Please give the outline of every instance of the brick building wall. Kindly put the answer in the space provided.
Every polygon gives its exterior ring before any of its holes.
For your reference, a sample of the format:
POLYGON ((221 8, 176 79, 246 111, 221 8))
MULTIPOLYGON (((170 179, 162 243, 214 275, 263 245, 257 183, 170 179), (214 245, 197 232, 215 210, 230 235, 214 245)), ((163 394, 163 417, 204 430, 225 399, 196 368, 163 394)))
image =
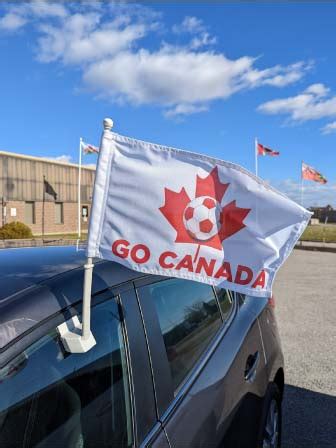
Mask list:
MULTIPOLYGON (((78 165, 0 151, 0 226, 10 222, 19 221, 25 223, 31 228, 34 235, 49 234, 77 233, 78 229, 78 165)), ((81 174, 81 228, 83 232, 87 231, 91 206, 95 169, 84 165, 81 174)))
MULTIPOLYGON (((56 223, 56 211, 55 202, 45 202, 44 207, 44 231, 45 235, 52 234, 77 233, 78 229, 78 203, 63 203, 63 223, 56 223)), ((34 223, 26 223, 25 216, 25 202, 21 201, 9 201, 6 205, 6 215, 2 221, 8 223, 17 221, 25 223, 30 227, 34 235, 42 235, 43 231, 43 202, 34 202, 34 223), (11 215, 15 213, 15 217, 11 215)), ((81 216, 81 229, 83 233, 87 232, 89 218, 81 216)), ((81 205, 88 208, 88 216, 90 215, 91 205, 90 203, 81 204, 81 205)))

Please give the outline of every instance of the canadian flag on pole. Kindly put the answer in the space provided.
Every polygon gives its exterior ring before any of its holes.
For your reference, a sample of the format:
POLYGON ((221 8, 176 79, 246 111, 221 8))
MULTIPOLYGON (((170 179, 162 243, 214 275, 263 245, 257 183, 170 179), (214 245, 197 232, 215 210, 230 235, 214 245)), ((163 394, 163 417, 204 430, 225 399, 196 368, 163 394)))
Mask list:
POLYGON ((294 246, 312 214, 239 166, 203 155, 131 139, 105 130, 99 152, 89 232, 87 255, 116 261, 132 269, 146 273, 178 277, 218 285, 247 294, 265 297, 270 295, 275 274, 294 246))

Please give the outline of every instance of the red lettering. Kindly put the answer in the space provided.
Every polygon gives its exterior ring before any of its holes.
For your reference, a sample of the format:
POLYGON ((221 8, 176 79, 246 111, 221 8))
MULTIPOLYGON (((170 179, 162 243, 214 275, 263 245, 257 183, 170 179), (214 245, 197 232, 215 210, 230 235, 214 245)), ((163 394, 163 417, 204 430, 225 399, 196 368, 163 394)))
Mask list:
POLYGON ((236 274, 234 282, 238 284, 245 285, 249 284, 252 281, 253 277, 253 273, 251 269, 247 267, 242 265, 238 265, 236 274), (245 274, 245 278, 243 278, 243 274, 245 274))
POLYGON ((169 251, 166 251, 161 254, 159 258, 159 263, 162 268, 166 269, 170 269, 174 267, 174 263, 173 262, 167 263, 167 258, 169 257, 174 259, 178 256, 173 252, 169 251))
POLYGON ((212 259, 209 263, 204 257, 200 257, 197 264, 195 272, 197 273, 201 273, 202 268, 206 274, 206 275, 211 276, 212 276, 214 269, 216 261, 217 260, 212 259))
POLYGON ((215 275, 215 278, 222 278, 220 277, 226 278, 226 279, 228 282, 232 282, 232 276, 230 264, 228 262, 224 262, 223 264, 218 270, 215 275))
POLYGON ((185 255, 182 259, 177 265, 175 269, 178 270, 182 269, 183 268, 187 269, 189 272, 193 272, 193 268, 192 259, 191 255, 185 255))
POLYGON ((120 239, 122 240, 117 240, 113 243, 112 248, 112 250, 113 254, 121 258, 127 258, 127 257, 129 253, 129 249, 126 248, 129 246, 129 242, 126 240, 120 239))
POLYGON ((148 247, 142 244, 136 244, 132 249, 130 255, 133 261, 140 264, 144 263, 148 261, 150 257, 150 251, 148 247), (143 254, 139 256, 139 252, 143 252, 143 254))
POLYGON ((255 280, 253 284, 252 283, 252 288, 255 288, 259 286, 262 288, 266 287, 265 286, 266 278, 266 273, 263 269, 258 275, 255 280))

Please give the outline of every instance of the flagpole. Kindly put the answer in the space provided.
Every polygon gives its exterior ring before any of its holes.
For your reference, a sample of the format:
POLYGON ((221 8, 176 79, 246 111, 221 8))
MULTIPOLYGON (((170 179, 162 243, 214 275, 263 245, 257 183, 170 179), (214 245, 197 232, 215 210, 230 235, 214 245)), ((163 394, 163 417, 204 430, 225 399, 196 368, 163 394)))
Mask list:
POLYGON ((81 237, 81 175, 82 155, 82 139, 80 136, 79 145, 79 161, 78 180, 78 239, 82 238, 81 237))
POLYGON ((42 210, 42 244, 44 244, 44 240, 45 222, 45 181, 45 175, 43 175, 43 193, 42 210))
POLYGON ((303 191, 304 187, 303 186, 303 177, 302 173, 303 163, 304 163, 302 160, 301 167, 301 205, 303 208, 303 191))
MULTIPOLYGON (((97 343, 91 330, 91 305, 92 283, 93 270, 94 266, 92 257, 88 257, 84 266, 83 296, 82 307, 82 323, 80 323, 77 315, 76 315, 66 322, 60 324, 57 328, 61 338, 64 347, 68 352, 75 353, 84 353, 90 350, 97 343)), ((102 147, 102 143, 108 134, 109 135, 113 126, 113 121, 107 117, 103 122, 104 128, 100 149, 102 147)))
POLYGON ((255 175, 258 176, 258 152, 257 150, 258 146, 258 142, 256 137, 255 139, 255 175))

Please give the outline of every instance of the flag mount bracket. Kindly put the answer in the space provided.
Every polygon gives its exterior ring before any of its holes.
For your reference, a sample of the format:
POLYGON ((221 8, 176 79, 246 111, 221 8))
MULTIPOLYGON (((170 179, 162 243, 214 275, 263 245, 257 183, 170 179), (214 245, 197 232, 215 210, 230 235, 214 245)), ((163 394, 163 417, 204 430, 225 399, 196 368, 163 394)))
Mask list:
POLYGON ((90 334, 88 339, 82 339, 82 326, 77 315, 72 317, 72 318, 58 326, 57 329, 63 344, 65 350, 71 353, 84 353, 90 350, 96 343, 95 339, 92 333, 90 334))
POLYGON ((69 353, 84 353, 90 350, 96 343, 96 341, 90 329, 91 311, 91 298, 92 276, 94 265, 91 258, 87 258, 87 262, 84 266, 83 302, 82 311, 82 323, 80 323, 77 315, 56 327, 59 333, 64 347, 69 353))

